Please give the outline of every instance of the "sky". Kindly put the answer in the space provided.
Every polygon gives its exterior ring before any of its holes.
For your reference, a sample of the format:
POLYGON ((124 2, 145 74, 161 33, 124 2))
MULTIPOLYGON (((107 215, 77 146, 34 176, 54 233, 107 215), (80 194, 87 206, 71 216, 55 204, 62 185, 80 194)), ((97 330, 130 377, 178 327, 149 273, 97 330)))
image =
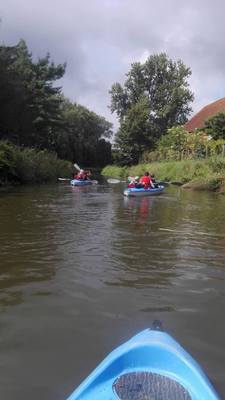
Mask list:
POLYGON ((132 63, 137 61, 145 62, 149 55, 164 52, 175 61, 181 59, 192 71, 192 75, 188 81, 195 97, 192 107, 195 113, 205 105, 225 96, 225 0, 217 0, 81 0, 0 0, 0 45, 14 45, 21 39, 25 40, 34 58, 43 57, 49 52, 52 60, 57 64, 66 62, 67 66, 65 75, 60 82, 64 95, 74 102, 79 103, 107 119, 114 124, 114 130, 118 126, 115 115, 110 112, 110 98, 109 91, 113 83, 118 82, 122 84, 126 78, 125 74, 129 71, 132 63))

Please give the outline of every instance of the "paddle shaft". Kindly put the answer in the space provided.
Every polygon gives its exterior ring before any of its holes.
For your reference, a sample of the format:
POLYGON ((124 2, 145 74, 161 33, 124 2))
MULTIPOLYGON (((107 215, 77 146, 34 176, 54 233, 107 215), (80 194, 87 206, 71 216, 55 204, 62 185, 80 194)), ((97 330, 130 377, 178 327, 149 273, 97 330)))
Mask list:
POLYGON ((79 164, 74 163, 74 167, 79 171, 82 169, 77 165, 79 164))

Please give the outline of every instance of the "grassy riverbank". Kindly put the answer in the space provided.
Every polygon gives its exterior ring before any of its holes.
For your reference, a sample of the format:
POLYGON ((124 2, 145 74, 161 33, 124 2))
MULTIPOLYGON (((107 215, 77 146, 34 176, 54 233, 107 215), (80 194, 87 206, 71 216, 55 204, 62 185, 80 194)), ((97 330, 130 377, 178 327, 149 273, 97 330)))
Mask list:
POLYGON ((190 160, 161 162, 157 162, 149 164, 141 164, 131 167, 125 167, 121 168, 116 166, 108 166, 103 169, 102 173, 104 176, 122 179, 126 178, 128 176, 141 176, 145 171, 149 171, 150 173, 154 173, 157 180, 180 184, 185 188, 196 190, 211 190, 225 193, 225 157, 215 157, 204 160, 190 160))
POLYGON ((52 182, 56 181, 58 177, 71 177, 73 168, 71 163, 69 162, 58 159, 56 155, 45 150, 38 151, 37 149, 25 148, 21 148, 4 141, 0 141, 0 185, 12 184, 43 183, 52 182))

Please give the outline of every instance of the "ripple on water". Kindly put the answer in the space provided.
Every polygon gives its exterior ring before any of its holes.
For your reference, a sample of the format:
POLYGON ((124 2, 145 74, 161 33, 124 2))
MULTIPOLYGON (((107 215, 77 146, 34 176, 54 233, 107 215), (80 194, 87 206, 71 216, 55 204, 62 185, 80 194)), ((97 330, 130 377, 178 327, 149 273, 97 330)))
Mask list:
MULTIPOLYGON (((2 368, 4 379, 11 381, 14 376, 13 387, 25 392, 30 385, 30 371, 43 382, 52 370, 52 385, 60 391, 65 377, 64 364, 72 371, 72 387, 76 378, 87 375, 87 360, 83 356, 85 351, 89 353, 90 370, 97 362, 101 353, 110 351, 116 342, 148 326, 153 318, 160 317, 168 329, 172 330, 178 339, 186 340, 193 353, 200 357, 211 377, 225 389, 223 379, 220 374, 224 367, 225 357, 221 349, 225 347, 224 336, 225 324, 224 320, 225 292, 224 266, 225 252, 225 221, 224 212, 225 200, 202 194, 187 193, 179 189, 167 188, 167 194, 155 199, 124 199, 122 195, 123 186, 105 186, 74 190, 68 185, 15 190, 13 194, 0 196, 0 232, 1 254, 0 279, 0 324, 4 327, 1 338, 3 357, 7 358, 9 368, 2 368), (55 367, 56 357, 61 359, 56 372, 55 367), (19 343, 15 351, 14 343, 19 343), (18 375, 18 369, 24 373, 18 375)), ((39 398, 34 390, 34 400, 39 398)))

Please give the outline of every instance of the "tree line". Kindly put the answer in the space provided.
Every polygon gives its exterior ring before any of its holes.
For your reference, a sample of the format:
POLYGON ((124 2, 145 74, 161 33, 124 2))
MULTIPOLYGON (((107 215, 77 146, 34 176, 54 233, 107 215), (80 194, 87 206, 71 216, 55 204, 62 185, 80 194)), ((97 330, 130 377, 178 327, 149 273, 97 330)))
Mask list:
POLYGON ((24 40, 20 40, 15 46, 0 46, 0 140, 6 140, 18 146, 34 148, 39 151, 44 149, 56 153, 59 158, 77 162, 86 166, 103 166, 111 162, 111 144, 109 140, 112 134, 112 124, 103 117, 84 107, 65 98, 60 87, 56 86, 56 81, 62 78, 65 73, 66 65, 52 63, 49 53, 44 57, 34 61, 24 40))
MULTIPOLYGON (((194 98, 188 82, 192 71, 181 60, 173 61, 164 53, 152 55, 143 63, 137 62, 132 64, 123 84, 117 82, 113 84, 109 92, 111 98, 110 111, 116 114, 119 121, 119 128, 115 135, 112 152, 112 146, 109 140, 112 136, 112 124, 103 117, 77 103, 73 103, 63 95, 61 88, 55 83, 65 75, 66 64, 56 64, 50 60, 50 53, 34 62, 25 42, 21 40, 16 46, 0 46, 0 140, 6 140, 23 148, 34 148, 39 151, 46 150, 56 153, 59 158, 79 163, 88 167, 93 166, 103 167, 113 162, 120 166, 137 164, 148 153, 151 157, 154 152, 166 155, 167 158, 184 156, 192 154, 203 154, 208 152, 209 144, 202 146, 204 135, 185 136, 185 132, 175 130, 186 122, 191 111, 191 104, 194 98)), ((220 115, 206 122, 204 133, 214 139, 225 139, 224 126, 225 115, 220 115)), ((212 146, 217 147, 222 144, 211 142, 212 146)))

